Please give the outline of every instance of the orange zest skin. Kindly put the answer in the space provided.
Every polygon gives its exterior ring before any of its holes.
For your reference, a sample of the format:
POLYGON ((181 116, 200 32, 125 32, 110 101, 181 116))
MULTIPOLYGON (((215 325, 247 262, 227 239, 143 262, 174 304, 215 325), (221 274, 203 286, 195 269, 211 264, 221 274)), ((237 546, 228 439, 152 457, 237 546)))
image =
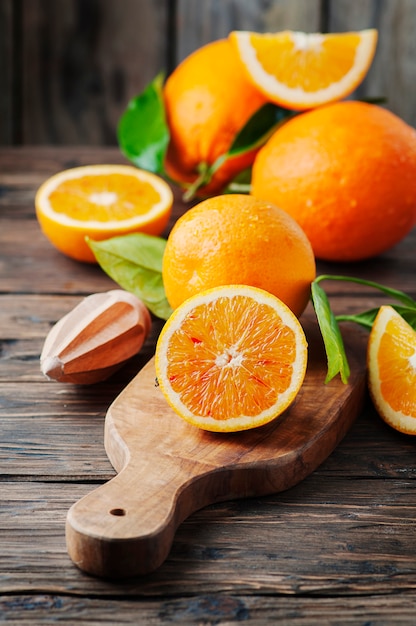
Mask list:
POLYGON ((348 95, 362 82, 372 62, 375 52, 377 40, 377 31, 373 29, 355 32, 326 34, 318 33, 309 34, 292 31, 286 31, 270 34, 261 34, 248 31, 233 31, 228 38, 234 46, 247 72, 248 77, 259 90, 274 103, 293 109, 308 109, 342 99, 348 95))
POLYGON ((159 385, 169 404, 183 419, 203 429, 221 432, 229 432, 257 427, 270 421, 279 415, 291 404, 299 390, 305 376, 307 359, 307 344, 301 325, 291 311, 279 300, 265 291, 242 285, 231 285, 205 291, 188 300, 175 310, 160 334, 156 350, 156 372, 159 385))
POLYGON ((156 175, 125 165, 91 165, 65 170, 51 177, 38 189, 35 200, 36 214, 43 233, 55 247, 68 256, 77 260, 92 263, 96 262, 95 256, 85 240, 85 236, 95 241, 135 232, 141 232, 154 235, 160 235, 166 227, 170 218, 173 201, 173 194, 166 182, 156 175))
MULTIPOLYGON (((182 61, 167 79, 164 90, 164 99, 167 121, 171 137, 168 149, 165 165, 167 173, 182 186, 193 183, 199 176, 201 167, 210 166, 229 149, 235 137, 254 113, 266 102, 266 98, 249 81, 233 47, 227 39, 222 39, 210 43, 198 49, 182 61)), ((210 182, 198 191, 199 196, 205 196, 220 192, 238 173, 250 166, 257 151, 253 150, 248 153, 231 158, 217 170, 210 182)))
POLYGON ((178 219, 168 238, 163 258, 162 275, 167 298, 173 309, 185 300, 201 291, 222 285, 241 283, 264 289, 282 300, 299 317, 310 299, 310 286, 315 277, 315 258, 308 238, 293 218, 273 204, 246 195, 225 194, 207 199, 190 209, 178 219))
POLYGON ((370 334, 367 356, 369 377, 369 390, 375 406, 383 420, 398 431, 409 434, 416 434, 416 333, 408 323, 390 306, 381 306, 370 334))
POLYGON ((300 225, 310 240, 316 257, 323 260, 349 262, 373 257, 387 250, 401 240, 413 227, 416 221, 416 130, 388 110, 372 104, 356 101, 345 101, 331 104, 297 115, 278 129, 258 153, 253 166, 251 195, 272 202, 290 214, 300 225))

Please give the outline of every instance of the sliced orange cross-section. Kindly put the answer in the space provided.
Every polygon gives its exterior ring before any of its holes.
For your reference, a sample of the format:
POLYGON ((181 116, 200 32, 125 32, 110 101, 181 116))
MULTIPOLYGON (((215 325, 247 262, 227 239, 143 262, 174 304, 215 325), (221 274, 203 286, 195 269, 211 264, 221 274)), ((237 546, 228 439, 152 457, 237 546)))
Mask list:
POLYGON ((409 434, 416 434, 416 331, 390 306, 381 306, 373 325, 369 338, 367 359, 368 363, 369 390, 375 406, 381 417, 391 426, 401 432, 409 434))
POLYGON ((94 240, 101 240, 133 232, 142 232, 154 235, 161 235, 170 218, 173 196, 170 188, 164 180, 153 174, 128 165, 90 165, 65 170, 49 178, 39 189, 35 197, 36 214, 44 234, 60 251, 80 261, 95 262, 95 258, 85 239, 86 235, 94 240))
POLYGON ((187 300, 175 310, 162 329, 156 348, 156 374, 159 385, 168 403, 183 419, 205 430, 229 432, 253 428, 271 421, 283 412, 294 400, 304 380, 307 361, 307 344, 303 330, 297 318, 283 302, 263 289, 241 285, 230 285, 207 290, 187 300))
POLYGON ((249 77, 259 90, 275 103, 288 108, 298 110, 308 109, 346 97, 359 85, 367 73, 374 57, 377 41, 377 31, 372 29, 354 32, 326 34, 286 31, 270 34, 261 34, 248 31, 233 31, 230 35, 230 40, 235 46, 249 77))

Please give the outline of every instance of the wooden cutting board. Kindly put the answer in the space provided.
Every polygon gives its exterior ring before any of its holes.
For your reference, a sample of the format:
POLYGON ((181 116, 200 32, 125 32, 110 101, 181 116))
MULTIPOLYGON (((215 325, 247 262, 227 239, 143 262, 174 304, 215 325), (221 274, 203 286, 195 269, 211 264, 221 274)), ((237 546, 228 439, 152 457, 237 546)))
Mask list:
POLYGON ((185 422, 170 409, 155 382, 154 358, 147 364, 110 406, 105 419, 105 446, 109 459, 118 473, 114 478, 74 504, 68 512, 66 530, 68 554, 79 568, 93 575, 110 578, 121 578, 150 572, 160 566, 167 557, 178 525, 195 510, 214 502, 275 493, 292 487, 314 471, 330 454, 346 433, 361 409, 365 391, 365 358, 361 341, 351 333, 345 342, 352 372, 347 386, 338 377, 328 384, 324 383, 327 366, 317 323, 304 323, 309 345, 309 360, 305 381, 293 405, 274 422, 253 430, 230 434, 206 432, 185 422))

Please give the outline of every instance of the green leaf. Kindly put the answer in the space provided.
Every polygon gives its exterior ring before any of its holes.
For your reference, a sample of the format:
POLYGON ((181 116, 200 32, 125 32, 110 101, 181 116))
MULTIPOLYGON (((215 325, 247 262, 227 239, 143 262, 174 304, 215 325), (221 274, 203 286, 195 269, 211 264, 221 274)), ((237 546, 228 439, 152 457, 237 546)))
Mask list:
POLYGON ((236 177, 229 183, 223 193, 232 193, 249 194, 251 189, 252 168, 250 167, 238 173, 236 177))
POLYGON ((233 157, 250 151, 264 144, 281 124, 296 114, 294 111, 280 107, 271 103, 266 103, 252 115, 245 125, 236 136, 231 146, 226 154, 227 158, 233 157))
POLYGON ((115 237, 101 242, 86 239, 102 269, 117 283, 124 289, 136 295, 149 309, 154 315, 166 320, 170 315, 172 310, 166 298, 162 277, 162 262, 166 241, 162 238, 140 233, 115 237))
MULTIPOLYGON (((336 317, 337 321, 345 321, 357 323, 366 329, 371 330, 373 323, 380 308, 375 308, 358 314, 344 315, 337 315, 336 317)), ((390 306, 395 309, 412 328, 416 330, 416 308, 391 304, 390 306)))
MULTIPOLYGON (((232 144, 227 152, 221 155, 210 165, 204 163, 200 164, 199 176, 188 188, 183 196, 186 201, 192 199, 200 188, 209 183, 213 176, 227 160, 251 151, 264 145, 269 138, 278 127, 290 117, 296 114, 295 112, 278 106, 271 103, 266 103, 253 114, 242 129, 237 134, 234 139, 232 144)), ((244 193, 249 192, 249 187, 244 184, 244 193)))
POLYGON ((162 92, 163 74, 159 74, 145 89, 142 93, 131 100, 120 119, 118 127, 118 140, 120 148, 123 154, 138 167, 159 174, 164 174, 164 160, 170 136, 165 114, 162 92))
POLYGON ((376 282, 354 277, 335 275, 320 275, 313 281, 311 290, 313 303, 323 338, 328 361, 328 371, 326 383, 339 373, 343 381, 347 382, 349 374, 349 368, 345 353, 342 337, 339 329, 338 322, 343 321, 355 322, 370 331, 380 308, 374 308, 357 314, 333 316, 327 296, 319 283, 325 280, 332 280, 356 283, 374 288, 402 303, 402 305, 390 304, 416 331, 416 301, 402 291, 388 287, 376 282))
POLYGON ((410 308, 416 308, 416 301, 402 291, 385 286, 376 282, 349 276, 333 275, 321 275, 316 278, 316 282, 321 282, 324 280, 334 280, 338 281, 351 282, 371 287, 376 289, 397 300, 410 308))
POLYGON ((327 383, 335 377, 339 373, 343 382, 347 384, 350 373, 350 370, 341 333, 338 324, 330 306, 329 301, 324 290, 319 285, 315 279, 311 286, 311 296, 324 344, 327 358, 328 366, 327 374, 325 382, 327 383))
POLYGON ((353 322, 358 324, 367 330, 371 330, 373 324, 379 310, 379 308, 375 308, 367 311, 356 314, 337 315, 336 318, 337 322, 353 322))

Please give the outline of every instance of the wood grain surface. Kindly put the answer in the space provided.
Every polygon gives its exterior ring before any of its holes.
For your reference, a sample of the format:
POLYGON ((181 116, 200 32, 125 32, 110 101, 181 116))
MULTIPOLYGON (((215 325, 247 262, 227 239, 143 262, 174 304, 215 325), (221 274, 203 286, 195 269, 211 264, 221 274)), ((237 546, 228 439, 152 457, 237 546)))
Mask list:
MULTIPOLYGON (((36 222, 33 203, 36 188, 46 177, 72 164, 108 162, 123 162, 117 149, 62 147, 0 148, 0 623, 33 624, 186 624, 235 624, 241 622, 258 626, 279 622, 296 626, 351 625, 363 624, 413 626, 416 607, 416 492, 415 439, 395 432, 381 421, 366 395, 364 408, 340 444, 316 470, 297 485, 279 493, 214 503, 194 512, 178 526, 168 558, 155 572, 117 582, 87 575, 72 564, 65 542, 65 520, 71 505, 116 475, 104 448, 105 416, 110 405, 151 357, 160 326, 156 321, 142 351, 107 382, 81 389, 74 385, 47 381, 40 373, 39 357, 48 329, 86 295, 114 288, 114 283, 98 268, 76 263, 58 254, 44 238, 36 222)), ((416 298, 416 231, 400 244, 375 260, 349 265, 318 264, 318 272, 362 276, 405 291, 416 298)), ((385 303, 387 298, 362 285, 325 282, 333 309, 338 313, 360 311, 385 303)), ((352 324, 343 324, 344 335, 368 335, 352 324)), ((173 219, 187 209, 176 197, 173 219)))
POLYGON ((292 406, 277 419, 262 427, 239 433, 210 433, 190 425, 178 417, 168 405, 155 382, 156 377, 154 359, 150 361, 112 404, 107 412, 105 426, 105 447, 110 460, 119 475, 72 506, 67 516, 66 533, 68 551, 73 561, 85 572, 109 578, 122 578, 154 571, 168 556, 177 526, 193 512, 207 505, 222 501, 271 494, 289 489, 311 474, 329 455, 345 435, 362 408, 366 381, 365 352, 357 341, 352 350, 351 376, 347 385, 336 379, 325 385, 327 364, 316 320, 304 319, 303 323, 307 333, 309 359, 305 380, 292 406))
POLYGON ((380 33, 374 61, 367 76, 355 94, 359 98, 384 98, 389 109, 414 126, 416 122, 416 92, 413 88, 416 76, 414 37, 416 18, 414 0, 255 0, 157 0, 58 0, 0 0, 0 145, 64 144, 69 145, 115 145, 118 121, 130 98, 139 93, 161 71, 168 73, 186 56, 205 43, 228 35, 231 30, 240 29, 274 32, 289 29, 307 32, 327 31, 338 32, 376 27, 380 33))

